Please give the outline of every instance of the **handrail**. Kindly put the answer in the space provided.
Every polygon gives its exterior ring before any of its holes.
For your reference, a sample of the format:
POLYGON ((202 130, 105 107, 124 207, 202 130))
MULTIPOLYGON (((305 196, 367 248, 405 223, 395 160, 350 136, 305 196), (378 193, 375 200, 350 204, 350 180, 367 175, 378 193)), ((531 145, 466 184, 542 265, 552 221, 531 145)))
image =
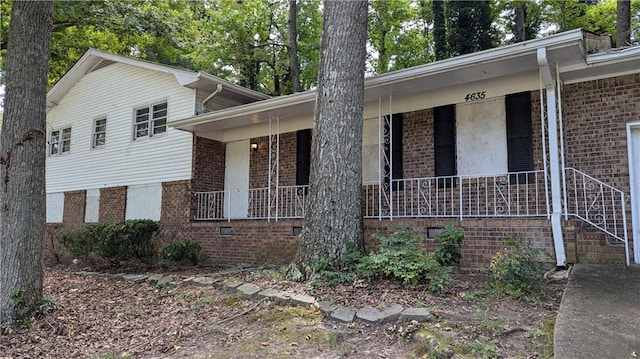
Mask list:
POLYGON ((565 210, 567 215, 576 217, 598 229, 610 236, 623 243, 625 247, 625 257, 627 265, 630 263, 627 222, 626 217, 627 207, 626 209, 628 195, 624 192, 585 173, 574 168, 567 167, 566 169, 566 192, 572 196, 565 202, 565 210))

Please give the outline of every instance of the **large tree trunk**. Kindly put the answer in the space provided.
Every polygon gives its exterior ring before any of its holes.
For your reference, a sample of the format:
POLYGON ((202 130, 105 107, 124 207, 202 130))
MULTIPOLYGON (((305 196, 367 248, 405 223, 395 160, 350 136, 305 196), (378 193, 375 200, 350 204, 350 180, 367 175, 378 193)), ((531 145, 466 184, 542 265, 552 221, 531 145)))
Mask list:
POLYGON ((43 269, 42 262, 43 228, 45 220, 45 136, 47 77, 53 6, 52 1, 14 1, 12 6, 6 64, 6 91, 4 119, 0 140, 0 226, 0 328, 5 328, 21 316, 29 315, 42 301, 42 289, 43 269))
POLYGON ((622 47, 630 45, 630 8, 631 4, 630 0, 617 0, 616 28, 616 47, 622 47))
POLYGON ((297 37, 297 0, 289 0, 289 17, 288 21, 289 33, 289 46, 290 68, 290 72, 292 83, 292 89, 293 93, 301 91, 299 62, 298 60, 297 37))
POLYGON ((311 264, 320 259, 327 259, 334 263, 341 258, 350 244, 357 250, 363 250, 362 216, 361 210, 363 101, 364 97, 365 47, 367 35, 367 1, 325 1, 322 39, 312 145, 309 195, 304 225, 297 253, 291 268, 291 276, 297 279, 309 278, 311 264))
POLYGON ((525 22, 526 24, 526 5, 524 3, 517 5, 514 11, 515 18, 514 25, 514 42, 521 42, 526 40, 526 30, 525 32, 526 27, 525 22))
POLYGON ((432 4, 434 17, 434 27, 433 31, 434 35, 434 48, 436 60, 442 60, 448 58, 447 38, 446 34, 445 11, 445 5, 444 0, 433 0, 432 4))

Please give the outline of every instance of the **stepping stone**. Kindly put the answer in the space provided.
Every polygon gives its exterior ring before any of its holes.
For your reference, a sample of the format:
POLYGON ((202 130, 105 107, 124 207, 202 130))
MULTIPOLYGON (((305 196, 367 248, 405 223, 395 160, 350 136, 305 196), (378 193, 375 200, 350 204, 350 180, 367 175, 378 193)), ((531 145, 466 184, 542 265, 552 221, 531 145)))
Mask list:
POLYGON ((332 302, 328 301, 320 301, 315 303, 315 306, 325 314, 329 314, 335 310, 336 310, 338 306, 332 302))
POLYGON ((272 299, 277 302, 282 304, 286 304, 290 303, 291 299, 291 293, 283 292, 279 292, 273 296, 272 299))
POLYGON ((336 320, 347 323, 353 322, 356 312, 355 310, 346 307, 340 306, 334 310, 330 315, 330 317, 336 320))
POLYGON ((394 305, 385 308, 381 311, 380 318, 380 322, 382 323, 386 323, 397 320, 400 316, 404 308, 402 305, 398 304, 394 304, 394 305))
POLYGON ((356 318, 357 318, 365 322, 371 323, 375 323, 379 321, 381 316, 381 311, 375 308, 366 306, 360 309, 356 312, 356 318))
POLYGON ((405 321, 409 321, 414 320, 420 322, 424 322, 430 320, 431 316, 427 308, 406 308, 400 315, 400 320, 405 321))
POLYGON ((168 276, 167 276, 160 278, 156 283, 156 287, 171 286, 175 286, 175 282, 172 281, 172 277, 168 276))
POLYGON ((147 281, 152 282, 157 282, 164 276, 161 274, 151 274, 149 275, 148 276, 147 281))
POLYGON ((257 293, 261 291, 261 288, 253 284, 249 283, 245 283, 237 287, 237 290, 241 292, 244 298, 250 298, 254 297, 257 293))
POLYGON ((122 278, 128 281, 133 281, 131 282, 137 283, 141 282, 147 279, 147 276, 145 275, 138 275, 131 274, 127 275, 123 275, 122 278))
POLYGON ((237 281, 228 281, 223 284, 224 289, 233 291, 234 290, 238 289, 236 288, 243 284, 243 282, 237 281))
POLYGON ((271 299, 280 293, 279 291, 274 289, 268 288, 257 293, 257 296, 261 298, 267 298, 271 299))
POLYGON ((301 294, 294 294, 292 295, 291 296, 291 300, 294 305, 302 306, 306 306, 313 305, 316 299, 312 296, 301 294))
POLYGON ((196 277, 192 279, 192 282, 199 285, 203 286, 207 286, 212 285, 215 281, 211 278, 203 276, 199 276, 201 277, 196 277))

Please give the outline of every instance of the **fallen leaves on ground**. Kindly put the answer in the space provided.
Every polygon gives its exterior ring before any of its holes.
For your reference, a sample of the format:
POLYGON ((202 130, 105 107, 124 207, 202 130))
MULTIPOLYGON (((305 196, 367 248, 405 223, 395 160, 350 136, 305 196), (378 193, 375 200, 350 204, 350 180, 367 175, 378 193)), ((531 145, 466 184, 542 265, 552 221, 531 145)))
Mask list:
MULTIPOLYGON (((399 334, 407 331, 407 323, 399 324, 391 330, 385 326, 359 323, 344 324, 330 321, 316 314, 298 309, 285 310, 282 306, 262 300, 244 300, 237 295, 214 286, 180 286, 173 288, 158 288, 149 282, 135 283, 104 275, 80 275, 67 268, 58 267, 46 269, 44 293, 54 302, 54 310, 46 316, 33 320, 29 329, 15 329, 0 336, 0 357, 19 358, 242 358, 287 357, 298 358, 373 357, 407 357, 416 349, 399 334)), ((565 283, 554 283, 543 297, 529 303, 510 300, 490 300, 483 295, 485 274, 481 272, 456 272, 456 284, 439 296, 430 295, 424 288, 406 289, 389 281, 369 282, 364 285, 343 284, 339 286, 309 289, 305 283, 285 282, 270 269, 217 276, 216 280, 239 280, 271 288, 311 294, 317 297, 355 308, 370 306, 378 308, 396 303, 406 306, 426 306, 435 318, 429 328, 454 337, 456 342, 467 341, 469 358, 488 350, 503 357, 543 357, 537 352, 536 341, 540 328, 556 315, 565 283)), ((174 273, 178 279, 215 271, 201 268, 174 273)))

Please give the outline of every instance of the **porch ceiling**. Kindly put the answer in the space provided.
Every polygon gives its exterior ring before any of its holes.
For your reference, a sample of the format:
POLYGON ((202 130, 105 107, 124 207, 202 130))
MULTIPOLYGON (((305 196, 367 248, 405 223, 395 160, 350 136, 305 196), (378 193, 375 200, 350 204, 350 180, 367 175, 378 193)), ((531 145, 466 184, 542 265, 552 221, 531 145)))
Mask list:
MULTIPOLYGON (((536 52, 538 48, 546 47, 549 63, 558 63, 563 66, 574 67, 585 63, 581 30, 576 30, 547 38, 534 40, 457 57, 424 65, 372 77, 365 79, 365 103, 377 102, 379 98, 391 96, 395 98, 433 91, 471 82, 494 79, 527 72, 537 71, 538 67, 536 52)), ((313 116, 316 94, 315 90, 260 101, 250 104, 212 112, 189 118, 171 121, 170 125, 180 129, 202 134, 264 122, 277 117, 281 119, 309 118, 313 116)))

